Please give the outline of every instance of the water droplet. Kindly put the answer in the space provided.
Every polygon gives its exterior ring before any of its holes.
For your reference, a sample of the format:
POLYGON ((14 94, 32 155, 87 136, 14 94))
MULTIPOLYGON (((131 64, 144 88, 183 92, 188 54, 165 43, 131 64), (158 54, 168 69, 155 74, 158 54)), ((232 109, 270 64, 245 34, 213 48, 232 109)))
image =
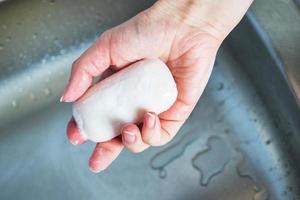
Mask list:
POLYGON ((155 170, 159 170, 163 169, 169 164, 180 157, 184 152, 187 147, 199 138, 199 135, 197 131, 189 131, 183 136, 179 142, 173 144, 167 148, 162 151, 158 153, 152 158, 150 162, 151 168, 155 170))
POLYGON ((51 94, 51 90, 47 88, 45 90, 44 88, 44 93, 47 97, 48 96, 51 94))
POLYGON ((27 75, 26 77, 27 81, 31 81, 32 80, 32 76, 31 75, 27 75))
POLYGON ((2 29, 5 30, 7 30, 7 26, 6 25, 2 25, 2 29))
POLYGON ((18 104, 16 100, 13 100, 11 103, 13 108, 17 108, 18 106, 18 104))
POLYGON ((60 49, 60 54, 62 55, 66 53, 66 50, 64 49, 60 49))
POLYGON ((212 179, 212 178, 221 173, 224 171, 225 167, 229 162, 231 158, 231 151, 227 143, 224 142, 221 138, 217 137, 210 137, 207 142, 207 146, 208 148, 202 151, 201 151, 194 156, 192 160, 193 167, 200 173, 200 184, 203 186, 207 186, 212 179))
POLYGON ((167 171, 163 168, 159 170, 159 176, 161 179, 165 179, 167 176, 167 171))
POLYGON ((271 144, 271 140, 270 139, 265 142, 266 145, 270 145, 271 144))
POLYGON ((223 83, 219 83, 217 87, 217 91, 221 91, 224 87, 224 84, 223 83))
POLYGON ((6 42, 10 42, 11 41, 11 37, 9 35, 5 40, 6 42))
POLYGON ((59 40, 57 39, 59 38, 55 38, 54 43, 56 46, 61 47, 62 47, 62 46, 59 40))
POLYGON ((34 33, 32 37, 34 39, 36 39, 38 35, 37 33, 34 33))
POLYGON ((42 64, 45 64, 46 63, 46 59, 44 57, 42 60, 42 64))
POLYGON ((260 190, 255 190, 255 193, 253 197, 253 200, 268 200, 269 198, 269 193, 264 189, 260 190))
POLYGON ((225 134, 230 134, 230 130, 229 129, 225 129, 225 134))
POLYGON ((3 50, 4 49, 4 45, 2 44, 0 44, 0 50, 3 50))

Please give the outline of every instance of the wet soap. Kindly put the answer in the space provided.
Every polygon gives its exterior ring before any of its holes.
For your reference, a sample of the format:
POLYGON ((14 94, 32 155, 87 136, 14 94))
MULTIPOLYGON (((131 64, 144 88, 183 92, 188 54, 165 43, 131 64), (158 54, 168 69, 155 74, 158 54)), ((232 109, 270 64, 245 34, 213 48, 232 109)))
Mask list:
POLYGON ((77 101, 73 105, 73 115, 79 129, 81 135, 86 139, 96 142, 101 142, 109 140, 119 135, 121 126, 125 123, 136 123, 141 122, 146 111, 151 111, 159 114, 171 107, 177 97, 177 91, 176 84, 171 73, 165 63, 158 59, 145 59, 135 63, 99 82, 92 87, 77 101))

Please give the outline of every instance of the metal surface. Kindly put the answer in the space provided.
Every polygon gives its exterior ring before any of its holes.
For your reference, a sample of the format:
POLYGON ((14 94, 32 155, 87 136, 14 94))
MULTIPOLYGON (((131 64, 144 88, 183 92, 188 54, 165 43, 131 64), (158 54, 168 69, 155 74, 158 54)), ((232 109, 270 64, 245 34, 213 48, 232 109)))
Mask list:
POLYGON ((298 101, 300 107, 300 43, 300 13, 299 0, 291 1, 293 0, 266 0, 264 1, 254 1, 252 9, 258 20, 266 32, 271 41, 274 48, 279 53, 283 63, 284 63, 283 72, 286 77, 291 88, 298 101))
POLYGON ((52 1, 25 1, 11 0, 0 4, 0 71, 0 199, 173 199, 238 200, 300 200, 300 139, 300 112, 295 99, 281 68, 282 63, 257 23, 255 17, 250 13, 229 37, 219 51, 213 74, 205 91, 192 114, 173 141, 165 146, 157 148, 152 148, 140 154, 134 154, 124 151, 108 170, 99 174, 93 174, 88 170, 87 159, 94 145, 90 143, 77 147, 70 145, 65 136, 65 126, 71 114, 71 106, 57 102, 66 82, 72 61, 105 29, 123 21, 149 5, 148 1, 123 1, 52 1))

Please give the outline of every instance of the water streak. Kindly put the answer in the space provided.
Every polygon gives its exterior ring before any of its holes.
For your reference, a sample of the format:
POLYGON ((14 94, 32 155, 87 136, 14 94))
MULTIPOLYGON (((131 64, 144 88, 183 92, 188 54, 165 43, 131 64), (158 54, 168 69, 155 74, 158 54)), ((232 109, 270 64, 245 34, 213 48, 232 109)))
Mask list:
POLYGON ((224 142, 221 138, 212 136, 214 137, 209 138, 207 142, 207 146, 208 148, 196 154, 192 160, 192 164, 195 169, 199 171, 200 175, 200 182, 201 186, 207 186, 212 179, 212 178, 221 173, 224 171, 225 167, 229 162, 231 159, 231 152, 230 148, 227 143, 224 142))

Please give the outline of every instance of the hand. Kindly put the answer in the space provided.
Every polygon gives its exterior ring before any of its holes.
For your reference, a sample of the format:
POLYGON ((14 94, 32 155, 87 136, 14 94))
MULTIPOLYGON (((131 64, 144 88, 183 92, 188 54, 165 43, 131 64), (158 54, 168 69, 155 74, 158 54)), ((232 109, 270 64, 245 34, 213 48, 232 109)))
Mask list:
MULTIPOLYGON (((173 1, 159 1, 150 8, 142 12, 128 21, 103 33, 96 42, 73 63, 71 76, 68 85, 62 98, 66 102, 71 102, 77 100, 91 86, 93 77, 101 75, 109 66, 112 70, 117 71, 138 60, 145 58, 160 58, 167 64, 176 82, 178 91, 178 96, 176 101, 170 109, 158 115, 150 112, 145 114, 143 125, 141 129, 135 124, 125 124, 121 131, 122 135, 107 142, 97 143, 94 151, 89 161, 90 170, 98 172, 107 168, 120 153, 124 146, 133 152, 140 152, 151 146, 157 146, 162 145, 171 140, 188 117, 192 111, 204 89, 210 76, 217 51, 222 41, 233 27, 227 26, 219 21, 215 23, 205 10, 209 9, 213 10, 215 5, 205 6, 197 10, 199 12, 196 16, 194 11, 190 11, 196 9, 198 5, 188 5, 191 7, 181 7, 184 0, 178 4, 173 1)), ((73 119, 68 123, 67 134, 70 142, 74 144, 81 144, 85 142, 80 135, 73 119)), ((235 24, 231 21, 239 21, 239 19, 234 18, 229 22, 235 24)))

